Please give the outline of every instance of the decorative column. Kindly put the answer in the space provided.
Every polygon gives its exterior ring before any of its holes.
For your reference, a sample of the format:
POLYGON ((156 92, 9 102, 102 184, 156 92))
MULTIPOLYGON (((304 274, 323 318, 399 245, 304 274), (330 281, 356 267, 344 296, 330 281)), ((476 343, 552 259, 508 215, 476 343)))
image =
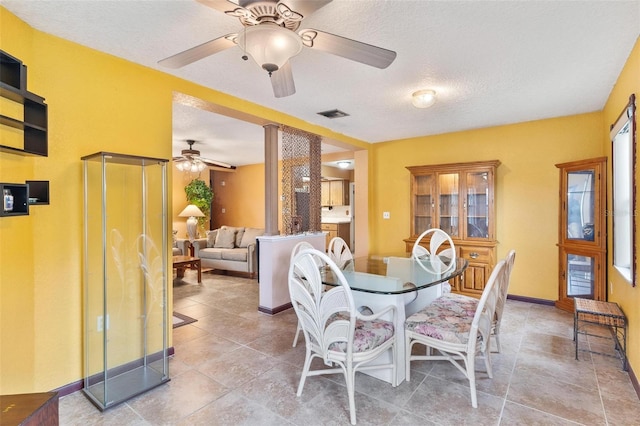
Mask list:
POLYGON ((265 132, 265 235, 279 235, 278 224, 278 165, 278 132, 279 126, 276 124, 268 124, 264 126, 265 132))

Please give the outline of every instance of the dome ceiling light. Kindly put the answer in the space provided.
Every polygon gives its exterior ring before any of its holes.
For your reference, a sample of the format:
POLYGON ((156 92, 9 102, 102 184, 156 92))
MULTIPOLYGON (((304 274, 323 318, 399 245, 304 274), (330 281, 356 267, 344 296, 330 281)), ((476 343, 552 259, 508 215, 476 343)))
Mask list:
POLYGON ((413 105, 417 108, 427 108, 433 105, 437 99, 435 90, 426 89, 417 91, 412 94, 412 101, 413 105))

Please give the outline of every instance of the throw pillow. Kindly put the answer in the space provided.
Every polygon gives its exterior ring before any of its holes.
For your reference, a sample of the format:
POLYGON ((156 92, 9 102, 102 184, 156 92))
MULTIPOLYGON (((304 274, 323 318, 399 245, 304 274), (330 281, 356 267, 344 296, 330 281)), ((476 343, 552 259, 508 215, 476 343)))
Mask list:
POLYGON ((235 241, 235 247, 240 247, 243 236, 245 232, 245 228, 244 227, 235 228, 237 229, 237 231, 235 241))
POLYGON ((218 230, 212 230, 210 231, 206 231, 207 243, 207 247, 210 248, 214 247, 216 238, 217 236, 218 230))
POLYGON ((256 228, 245 228, 245 231, 241 242, 240 247, 244 248, 245 247, 252 243, 255 243, 256 237, 261 236, 264 234, 264 229, 256 228))
POLYGON ((215 241, 214 248, 227 248, 231 249, 234 248, 235 238, 235 233, 236 235, 235 229, 222 226, 218 231, 215 241))

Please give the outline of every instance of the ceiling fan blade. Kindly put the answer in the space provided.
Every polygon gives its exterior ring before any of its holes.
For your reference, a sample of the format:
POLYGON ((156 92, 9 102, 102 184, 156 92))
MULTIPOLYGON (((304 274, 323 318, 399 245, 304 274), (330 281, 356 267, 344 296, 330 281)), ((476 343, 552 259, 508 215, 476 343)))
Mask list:
POLYGON ((386 49, 332 34, 314 29, 306 29, 299 32, 305 46, 316 49, 348 59, 382 69, 387 68, 395 59, 397 55, 396 52, 386 49))
POLYGON ((236 44, 232 41, 236 34, 227 34, 227 35, 214 39, 159 61, 158 64, 169 68, 178 68, 182 67, 226 49, 236 46, 236 44))
POLYGON ((217 161, 203 158, 200 158, 200 162, 201 161, 206 164, 211 166, 215 166, 230 169, 236 169, 236 166, 231 165, 227 163, 217 161))
POLYGON ((333 0, 286 0, 277 2, 287 6, 287 8, 301 15, 303 20, 314 12, 323 7, 333 0))
POLYGON ((224 13, 227 11, 232 10, 238 7, 237 3, 226 0, 196 0, 200 3, 206 6, 224 13))
POLYGON ((275 97, 278 98, 289 96, 295 94, 295 86, 291 66, 288 60, 281 68, 276 71, 272 73, 271 77, 270 77, 275 97))

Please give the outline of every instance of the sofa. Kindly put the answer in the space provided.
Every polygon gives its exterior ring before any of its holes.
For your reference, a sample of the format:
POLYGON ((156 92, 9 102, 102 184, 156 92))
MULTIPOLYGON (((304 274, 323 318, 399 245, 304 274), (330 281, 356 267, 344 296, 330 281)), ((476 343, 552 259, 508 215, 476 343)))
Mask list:
POLYGON ((189 255, 189 240, 185 239, 181 239, 177 238, 177 231, 173 230, 172 234, 173 238, 172 243, 172 256, 178 256, 182 255, 187 256, 189 255))
POLYGON ((228 271, 234 271, 247 273, 253 278, 257 271, 256 237, 260 236, 264 234, 264 229, 258 228, 221 226, 220 228, 206 232, 206 238, 197 239, 193 241, 195 257, 200 258, 202 267, 228 271))

